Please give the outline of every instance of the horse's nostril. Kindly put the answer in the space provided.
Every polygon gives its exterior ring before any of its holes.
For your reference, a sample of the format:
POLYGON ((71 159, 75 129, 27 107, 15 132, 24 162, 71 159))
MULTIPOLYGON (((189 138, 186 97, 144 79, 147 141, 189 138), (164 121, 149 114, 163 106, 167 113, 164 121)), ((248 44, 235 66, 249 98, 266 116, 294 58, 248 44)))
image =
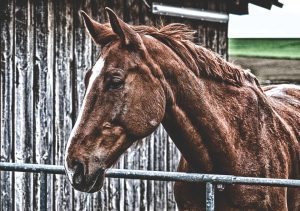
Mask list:
POLYGON ((84 177, 84 166, 80 161, 76 161, 76 164, 74 165, 74 169, 73 182, 75 185, 79 185, 83 183, 84 177))
POLYGON ((83 179, 83 175, 79 174, 74 174, 73 179, 73 183, 76 185, 80 185, 82 183, 83 179))

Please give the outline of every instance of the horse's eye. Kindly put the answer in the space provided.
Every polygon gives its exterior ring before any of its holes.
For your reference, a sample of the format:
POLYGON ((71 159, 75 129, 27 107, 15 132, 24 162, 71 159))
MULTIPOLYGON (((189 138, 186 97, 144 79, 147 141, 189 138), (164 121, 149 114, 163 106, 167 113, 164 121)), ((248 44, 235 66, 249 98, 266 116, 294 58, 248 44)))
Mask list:
POLYGON ((108 89, 112 90, 113 89, 119 89, 123 87, 123 79, 119 77, 112 77, 108 85, 108 89))

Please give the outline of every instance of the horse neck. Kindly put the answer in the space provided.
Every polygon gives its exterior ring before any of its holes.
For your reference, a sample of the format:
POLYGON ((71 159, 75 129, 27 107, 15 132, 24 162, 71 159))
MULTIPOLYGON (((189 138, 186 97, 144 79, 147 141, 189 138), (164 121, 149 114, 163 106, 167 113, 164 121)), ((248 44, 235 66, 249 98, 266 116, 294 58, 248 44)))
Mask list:
POLYGON ((256 97, 253 93, 253 89, 259 89, 256 87, 237 87, 211 79, 199 78, 194 75, 192 71, 176 68, 181 66, 174 62, 174 68, 168 68, 164 72, 175 97, 175 102, 167 108, 163 124, 165 128, 180 151, 189 164, 197 171, 208 172, 214 172, 219 171, 223 173, 221 169, 234 169, 234 161, 238 161, 235 145, 241 134, 246 137, 256 139, 258 134, 258 121, 253 119, 258 118, 257 111, 257 106, 256 97), (247 127, 240 126, 242 122, 247 124, 247 127), (250 118, 247 113, 253 114, 250 118))

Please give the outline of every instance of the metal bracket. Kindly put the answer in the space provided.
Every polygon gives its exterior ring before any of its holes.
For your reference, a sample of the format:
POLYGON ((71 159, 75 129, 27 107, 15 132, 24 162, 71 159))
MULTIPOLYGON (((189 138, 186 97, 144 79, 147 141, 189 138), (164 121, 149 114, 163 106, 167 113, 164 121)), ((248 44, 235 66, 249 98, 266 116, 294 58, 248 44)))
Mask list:
POLYGON ((213 183, 207 182, 206 185, 206 211, 214 211, 215 207, 215 185, 213 183))

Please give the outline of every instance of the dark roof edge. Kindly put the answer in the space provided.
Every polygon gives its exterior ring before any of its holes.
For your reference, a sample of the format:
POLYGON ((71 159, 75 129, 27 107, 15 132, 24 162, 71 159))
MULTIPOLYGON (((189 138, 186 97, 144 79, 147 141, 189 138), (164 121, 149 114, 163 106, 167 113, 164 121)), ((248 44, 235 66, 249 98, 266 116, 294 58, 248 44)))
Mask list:
POLYGON ((228 5, 229 13, 233 14, 244 15, 242 14, 247 14, 249 13, 248 8, 248 4, 250 3, 267 9, 271 9, 272 6, 283 7, 283 4, 281 3, 277 0, 230 0, 229 2, 228 0, 228 5))

